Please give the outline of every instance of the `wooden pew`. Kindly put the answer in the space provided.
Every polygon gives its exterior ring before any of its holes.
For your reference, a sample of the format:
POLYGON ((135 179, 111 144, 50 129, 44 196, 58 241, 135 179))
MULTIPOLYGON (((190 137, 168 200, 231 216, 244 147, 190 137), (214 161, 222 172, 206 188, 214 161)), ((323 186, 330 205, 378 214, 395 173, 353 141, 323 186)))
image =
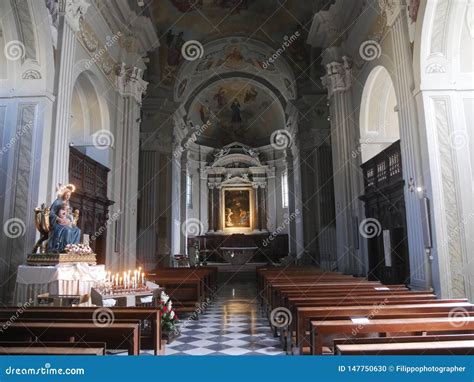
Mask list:
POLYGON ((296 307, 296 314, 293 318, 295 333, 295 339, 294 348, 301 348, 310 344, 309 334, 310 326, 310 321, 315 320, 320 321, 328 319, 345 319, 343 317, 368 317, 383 313, 392 315, 401 314, 419 314, 449 312, 456 308, 462 308, 470 311, 474 311, 474 305, 467 302, 460 302, 457 300, 436 300, 427 304, 397 304, 393 305, 389 304, 379 305, 335 306, 313 307, 296 307))
POLYGON ((216 269, 213 267, 208 267, 204 268, 168 268, 158 269, 147 275, 149 280, 154 282, 165 288, 167 293, 172 300, 176 311, 180 314, 182 313, 197 312, 197 308, 204 305, 203 303, 211 299, 216 288, 216 269))
POLYGON ((427 332, 431 334, 437 333, 458 332, 463 332, 474 333, 474 317, 438 317, 429 319, 423 318, 385 319, 379 319, 369 320, 365 324, 356 323, 351 320, 311 321, 311 354, 316 355, 320 355, 323 351, 324 337, 329 335, 348 334, 357 333, 357 335, 362 334, 384 334, 388 333, 427 332))
MULTIPOLYGON (((141 330, 141 343, 142 349, 152 349, 155 355, 161 355, 164 351, 161 341, 161 314, 159 310, 155 308, 135 307, 115 307, 109 308, 113 315, 113 321, 120 320, 139 320, 143 328, 144 324, 148 320, 151 334, 141 330)), ((92 323, 96 314, 103 308, 91 307, 36 307, 30 307, 24 311, 18 319, 32 319, 55 322, 57 320, 71 320, 75 319, 88 320, 92 323)), ((7 308, 0 308, 0 321, 7 321, 16 314, 18 307, 9 307, 7 308)))
MULTIPOLYGON (((372 304, 379 304, 390 305, 406 303, 406 304, 415 303, 427 303, 435 300, 437 296, 430 294, 424 294, 424 292, 406 292, 406 294, 392 294, 392 292, 387 293, 386 291, 374 292, 365 292, 361 295, 356 292, 348 291, 350 292, 343 292, 339 295, 334 295, 330 297, 326 297, 294 298, 290 297, 286 305, 288 308, 293 318, 297 318, 297 309, 300 307, 323 307, 333 305, 335 301, 341 306, 354 306, 372 304)), ((297 331, 296 320, 292 320, 289 330, 283 331, 282 334, 283 345, 286 351, 292 343, 290 335, 293 336, 293 331, 297 331)), ((326 292, 321 295, 327 296, 326 292)))
POLYGON ((373 344, 388 343, 421 342, 446 341, 474 340, 474 334, 444 334, 440 335, 434 335, 412 336, 383 337, 368 337, 338 338, 333 340, 334 347, 338 345, 357 344, 373 344))
POLYGON ((6 342, 0 342, 0 354, 5 355, 106 355, 106 344, 102 342, 90 342, 86 343, 80 342, 60 342, 56 341, 52 342, 22 342, 16 341, 6 342), (23 352, 22 349, 26 349, 23 352))
POLYGON ((284 306, 284 299, 288 297, 299 297, 303 298, 320 295, 321 293, 334 294, 337 292, 387 292, 410 292, 404 287, 397 286, 391 287, 385 287, 379 284, 366 284, 358 282, 355 283, 351 282, 340 282, 328 283, 326 282, 315 285, 307 284, 298 284, 290 288, 274 288, 271 296, 270 297, 270 306, 273 308, 280 306, 284 306))
POLYGON ((392 343, 366 344, 356 344, 336 345, 335 355, 470 355, 474 354, 474 340, 444 341, 439 341, 435 339, 430 342, 414 342, 392 343))
POLYGON ((203 299, 211 298, 217 287, 217 267, 198 267, 194 268, 159 268, 150 273, 156 278, 162 277, 164 278, 171 277, 183 280, 187 280, 190 276, 199 278, 200 282, 201 282, 200 293, 203 299))
POLYGON ((105 342, 108 348, 122 349, 124 348, 128 350, 129 355, 139 355, 140 347, 140 322, 115 322, 105 327, 100 327, 95 324, 88 322, 39 322, 41 321, 27 322, 16 321, 11 323, 1 322, 0 326, 6 325, 9 328, 0 333, 0 340, 19 340, 35 342, 42 341, 60 340, 74 342, 105 342))

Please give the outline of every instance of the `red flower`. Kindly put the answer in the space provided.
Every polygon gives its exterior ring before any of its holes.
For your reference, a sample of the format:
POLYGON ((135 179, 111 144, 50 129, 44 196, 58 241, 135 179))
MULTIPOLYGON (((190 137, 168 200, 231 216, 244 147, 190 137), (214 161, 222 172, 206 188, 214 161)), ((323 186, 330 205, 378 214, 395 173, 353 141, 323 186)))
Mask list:
POLYGON ((163 312, 165 312, 165 314, 168 310, 166 305, 164 306, 163 307, 163 312))

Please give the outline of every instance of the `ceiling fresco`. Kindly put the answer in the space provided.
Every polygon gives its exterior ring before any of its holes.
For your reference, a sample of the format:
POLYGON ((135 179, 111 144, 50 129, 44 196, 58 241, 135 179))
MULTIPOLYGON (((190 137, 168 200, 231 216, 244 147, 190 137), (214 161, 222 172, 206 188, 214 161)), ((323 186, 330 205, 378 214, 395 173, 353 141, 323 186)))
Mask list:
POLYGON ((297 95, 293 71, 285 59, 281 58, 274 63, 267 64, 264 60, 272 54, 271 48, 261 42, 240 37, 229 37, 220 39, 204 45, 205 55, 199 60, 183 63, 177 73, 174 96, 176 102, 186 101, 192 94, 194 90, 213 77, 224 78, 228 73, 235 74, 240 77, 245 74, 250 78, 261 78, 274 86, 286 100, 294 99, 297 95))
MULTIPOLYGON (((161 76, 163 84, 169 86, 173 85, 179 65, 185 61, 181 54, 181 48, 186 41, 197 40, 202 43, 227 36, 245 36, 263 41, 273 47, 275 51, 282 46, 291 36, 298 36, 285 50, 284 56, 293 68, 297 77, 304 81, 305 72, 310 62, 310 54, 309 47, 306 43, 307 32, 311 18, 313 3, 299 0, 155 0, 153 4, 153 12, 156 24, 162 43, 160 49, 160 62, 163 63, 161 76)), ((235 59, 226 61, 226 65, 238 65, 242 63, 235 52, 235 59)), ((202 60, 202 68, 207 68, 220 63, 202 60)), ((268 57, 260 57, 260 63, 252 62, 252 65, 262 65, 268 57)), ((272 69, 270 64, 267 69, 272 69)))
POLYGON ((269 92, 257 83, 244 79, 233 79, 220 81, 204 89, 191 104, 188 119, 195 126, 202 126, 210 121, 210 126, 204 129, 197 142, 215 147, 220 147, 235 141, 254 147, 268 144, 268 138, 274 130, 283 128, 285 123, 284 114, 279 101, 272 98, 269 92))

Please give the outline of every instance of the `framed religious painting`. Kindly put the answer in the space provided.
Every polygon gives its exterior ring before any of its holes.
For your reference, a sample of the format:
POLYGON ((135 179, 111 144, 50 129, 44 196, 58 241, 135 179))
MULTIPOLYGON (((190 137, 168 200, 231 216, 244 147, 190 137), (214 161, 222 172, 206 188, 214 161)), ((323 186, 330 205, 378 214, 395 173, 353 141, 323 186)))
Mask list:
POLYGON ((222 192, 223 194, 223 217, 222 215, 224 231, 235 233, 243 233, 252 231, 253 213, 253 188, 223 188, 222 192))

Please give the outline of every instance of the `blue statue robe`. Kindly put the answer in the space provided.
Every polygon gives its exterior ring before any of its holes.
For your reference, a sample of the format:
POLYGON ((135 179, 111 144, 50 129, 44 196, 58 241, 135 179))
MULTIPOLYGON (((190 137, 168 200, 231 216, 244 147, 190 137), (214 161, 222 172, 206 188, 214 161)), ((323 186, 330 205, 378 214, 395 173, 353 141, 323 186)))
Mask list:
MULTIPOLYGON (((64 204, 64 200, 58 198, 52 203, 50 210, 50 226, 51 228, 49 236, 48 245, 48 251, 53 252, 63 252, 67 244, 75 244, 79 243, 80 239, 81 233, 80 229, 76 226, 71 226, 62 225, 58 223, 58 215, 59 210, 64 204)), ((72 215, 68 214, 67 217, 72 223, 73 220, 72 215)))

